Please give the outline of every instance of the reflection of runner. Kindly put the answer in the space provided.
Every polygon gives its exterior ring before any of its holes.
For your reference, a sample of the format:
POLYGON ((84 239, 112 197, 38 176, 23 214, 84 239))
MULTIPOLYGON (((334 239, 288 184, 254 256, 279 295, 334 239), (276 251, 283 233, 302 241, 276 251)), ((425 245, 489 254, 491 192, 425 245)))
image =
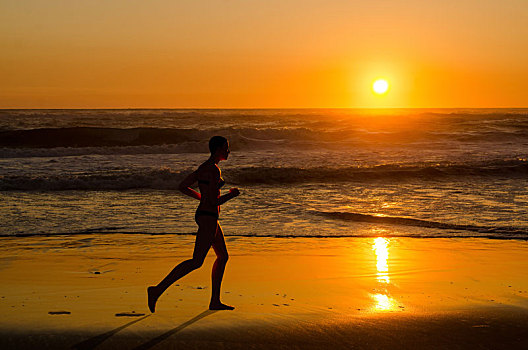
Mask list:
POLYGON ((218 222, 220 205, 239 195, 239 190, 235 188, 230 189, 228 194, 220 196, 220 188, 224 184, 218 164, 221 160, 227 160, 230 151, 227 139, 220 136, 213 136, 209 142, 209 148, 211 152, 210 158, 206 161, 195 171, 186 177, 180 184, 179 189, 185 194, 200 201, 195 216, 198 227, 193 255, 192 259, 184 261, 175 267, 158 285, 147 287, 148 301, 148 306, 151 312, 155 312, 156 301, 170 285, 190 272, 202 266, 204 259, 212 245, 217 257, 212 270, 212 291, 209 309, 214 310, 231 310, 235 308, 224 304, 220 300, 220 289, 223 275, 228 258, 228 254, 222 229, 218 222), (200 194, 189 187, 198 181, 200 194))

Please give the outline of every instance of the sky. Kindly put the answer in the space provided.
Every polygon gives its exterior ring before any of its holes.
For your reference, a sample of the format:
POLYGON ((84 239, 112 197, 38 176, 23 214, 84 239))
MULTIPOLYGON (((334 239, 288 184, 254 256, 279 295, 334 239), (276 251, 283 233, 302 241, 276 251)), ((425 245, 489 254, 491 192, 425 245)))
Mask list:
POLYGON ((471 108, 528 107, 528 0, 369 0, 120 0, 0 0, 0 108, 393 108, 471 108), (372 83, 379 78, 387 79, 390 87, 387 93, 377 96, 372 90, 372 83))

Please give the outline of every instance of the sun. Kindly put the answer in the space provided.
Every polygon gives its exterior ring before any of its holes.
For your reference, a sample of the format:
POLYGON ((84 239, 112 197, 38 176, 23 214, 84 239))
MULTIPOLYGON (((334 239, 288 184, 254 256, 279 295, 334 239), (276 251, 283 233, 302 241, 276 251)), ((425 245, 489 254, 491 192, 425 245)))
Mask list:
POLYGON ((383 79, 379 79, 375 81, 372 86, 373 90, 376 94, 383 94, 387 92, 389 87, 389 85, 387 81, 383 79))

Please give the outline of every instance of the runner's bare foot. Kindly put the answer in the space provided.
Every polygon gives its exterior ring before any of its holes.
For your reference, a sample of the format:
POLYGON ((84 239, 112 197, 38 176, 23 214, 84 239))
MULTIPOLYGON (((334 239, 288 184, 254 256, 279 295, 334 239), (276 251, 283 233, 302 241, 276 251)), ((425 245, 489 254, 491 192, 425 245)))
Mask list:
POLYGON ((151 313, 154 313, 155 311, 156 304, 158 297, 159 299, 159 294, 157 293, 155 285, 147 288, 148 302, 149 311, 150 309, 151 313))
POLYGON ((220 302, 215 302, 217 303, 210 303, 209 308, 211 310, 234 310, 234 307, 232 306, 226 305, 220 302))

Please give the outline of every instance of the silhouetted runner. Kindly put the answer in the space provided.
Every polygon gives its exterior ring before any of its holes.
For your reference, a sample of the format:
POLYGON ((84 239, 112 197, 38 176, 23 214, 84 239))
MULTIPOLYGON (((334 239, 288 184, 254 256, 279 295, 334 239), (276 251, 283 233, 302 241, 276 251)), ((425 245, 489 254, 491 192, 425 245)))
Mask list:
POLYGON ((220 196, 220 189, 224 184, 218 164, 221 160, 227 160, 230 151, 227 139, 221 136, 213 136, 208 143, 211 154, 208 160, 199 166, 197 170, 186 177, 179 185, 179 190, 185 194, 200 201, 195 216, 195 220, 198 225, 198 230, 192 259, 184 261, 175 267, 158 285, 147 287, 148 301, 148 306, 151 312, 154 313, 157 300, 170 285, 197 268, 201 267, 210 248, 212 246, 217 256, 212 269, 212 291, 209 309, 214 310, 233 310, 234 307, 223 304, 220 300, 220 288, 226 264, 228 260, 228 254, 222 229, 218 222, 220 205, 240 194, 237 188, 230 189, 228 194, 220 196), (200 194, 189 187, 198 181, 200 194))

